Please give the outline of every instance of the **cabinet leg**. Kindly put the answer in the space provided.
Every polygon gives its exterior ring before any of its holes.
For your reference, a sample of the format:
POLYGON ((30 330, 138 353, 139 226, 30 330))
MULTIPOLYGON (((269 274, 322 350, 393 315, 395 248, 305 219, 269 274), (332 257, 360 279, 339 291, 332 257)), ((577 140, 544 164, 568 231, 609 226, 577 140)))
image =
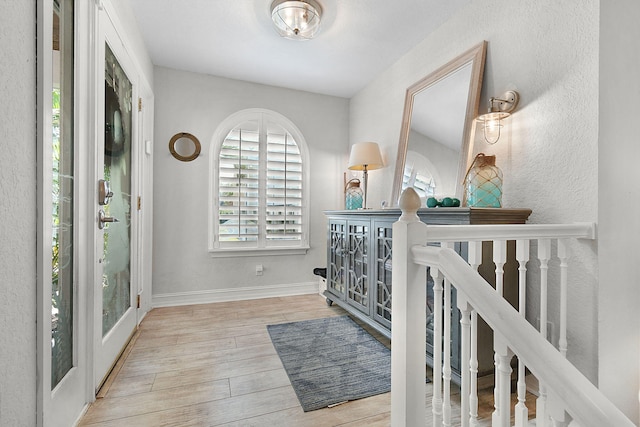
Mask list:
POLYGON ((326 299, 326 303, 328 306, 332 306, 333 302, 331 299, 327 298, 326 299))

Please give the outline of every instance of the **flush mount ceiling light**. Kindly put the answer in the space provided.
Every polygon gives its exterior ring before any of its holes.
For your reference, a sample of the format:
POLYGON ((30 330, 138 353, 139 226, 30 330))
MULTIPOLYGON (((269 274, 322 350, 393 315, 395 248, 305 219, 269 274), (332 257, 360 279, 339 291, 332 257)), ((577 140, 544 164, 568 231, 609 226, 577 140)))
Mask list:
POLYGON ((294 40, 308 40, 314 37, 318 32, 320 25, 322 9, 319 3, 314 0, 295 1, 279 0, 275 0, 271 6, 271 16, 278 33, 283 37, 294 40))

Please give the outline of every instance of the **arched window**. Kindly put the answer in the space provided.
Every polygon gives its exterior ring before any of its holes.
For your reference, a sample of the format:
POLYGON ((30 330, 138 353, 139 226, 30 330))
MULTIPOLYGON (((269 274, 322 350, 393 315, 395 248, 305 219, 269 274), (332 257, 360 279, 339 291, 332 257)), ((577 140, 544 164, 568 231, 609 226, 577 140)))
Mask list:
POLYGON ((406 156, 405 165, 403 173, 403 179, 402 188, 413 187, 423 201, 427 198, 436 195, 436 191, 441 189, 436 186, 440 182, 439 175, 433 164, 423 155, 412 150, 408 150, 406 156))
POLYGON ((226 256, 242 254, 255 255, 260 253, 281 254, 305 253, 309 246, 308 241, 309 219, 308 151, 302 134, 293 123, 280 114, 265 109, 247 109, 231 115, 216 130, 212 143, 211 157, 210 250, 213 256, 226 256))

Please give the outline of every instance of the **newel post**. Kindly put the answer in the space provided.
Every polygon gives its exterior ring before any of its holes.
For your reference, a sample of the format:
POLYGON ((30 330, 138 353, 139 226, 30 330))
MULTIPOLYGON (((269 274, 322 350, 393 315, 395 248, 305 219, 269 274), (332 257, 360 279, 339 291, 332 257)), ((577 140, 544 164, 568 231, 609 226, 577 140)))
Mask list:
POLYGON ((425 395, 426 337, 426 268, 412 262, 411 247, 417 244, 426 245, 427 226, 418 219, 417 211, 421 204, 419 197, 413 188, 406 188, 400 198, 401 218, 393 225, 392 260, 392 299, 391 382, 391 426, 396 427, 424 426, 426 421, 425 395))

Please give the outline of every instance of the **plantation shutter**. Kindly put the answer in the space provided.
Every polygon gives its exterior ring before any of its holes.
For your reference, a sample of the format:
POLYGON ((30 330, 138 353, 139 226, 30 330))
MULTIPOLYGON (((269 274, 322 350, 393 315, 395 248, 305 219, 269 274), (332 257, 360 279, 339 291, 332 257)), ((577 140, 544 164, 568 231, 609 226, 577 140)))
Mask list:
POLYGON ((232 130, 225 139, 222 145, 219 158, 219 238, 221 242, 233 241, 254 242, 258 240, 259 234, 259 222, 260 142, 259 121, 248 121, 232 130))
POLYGON ((420 173, 412 166, 405 166, 403 173, 403 179, 402 188, 413 187, 420 197, 429 197, 435 195, 435 184, 432 176, 428 175, 428 171, 424 171, 427 173, 420 173))
POLYGON ((217 238, 222 248, 281 248, 302 246, 306 242, 304 217, 305 213, 303 190, 304 175, 302 154, 299 146, 292 134, 280 124, 262 116, 255 119, 247 120, 232 129, 226 136, 222 142, 218 160, 217 238))
POLYGON ((266 201, 266 239, 274 244, 278 241, 300 241, 302 234, 302 161, 300 151, 293 137, 280 126, 270 123, 267 130, 266 201))

